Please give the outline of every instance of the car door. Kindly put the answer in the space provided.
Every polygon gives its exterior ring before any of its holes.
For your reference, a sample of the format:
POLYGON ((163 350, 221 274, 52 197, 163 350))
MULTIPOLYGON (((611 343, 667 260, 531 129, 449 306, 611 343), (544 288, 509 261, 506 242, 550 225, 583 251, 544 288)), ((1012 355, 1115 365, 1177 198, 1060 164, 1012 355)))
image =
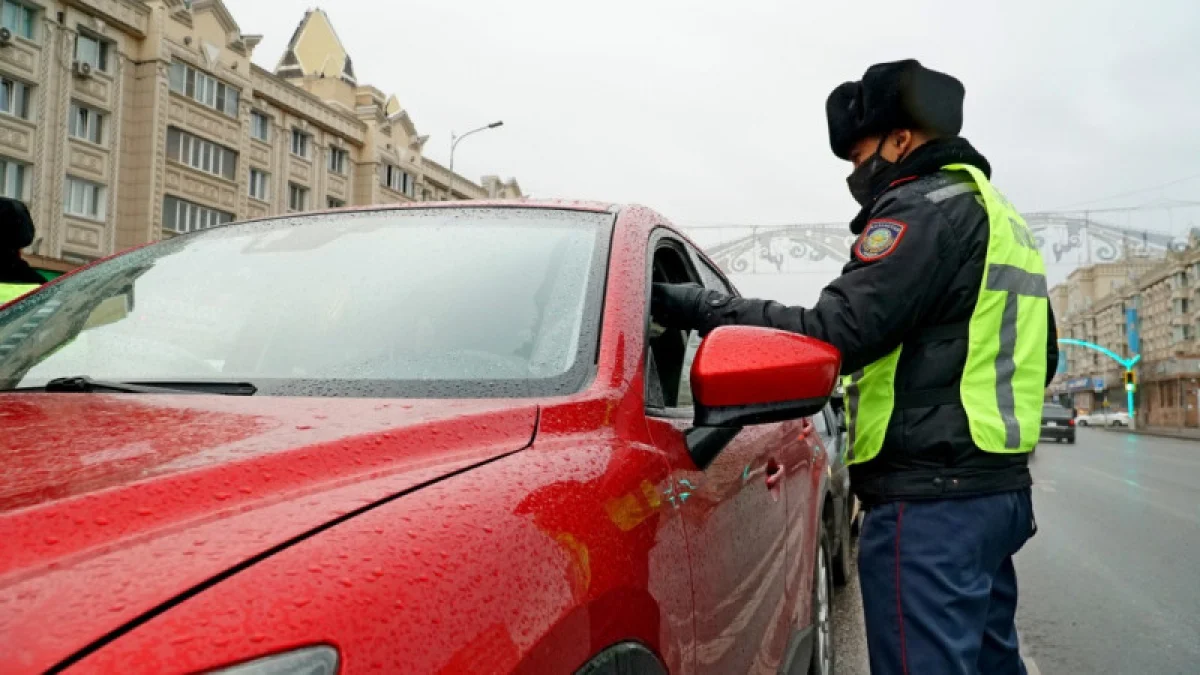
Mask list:
MULTIPOLYGON (((817 547, 815 526, 821 502, 819 498, 821 477, 813 472, 816 455, 823 452, 819 435, 822 425, 815 423, 831 413, 828 405, 823 412, 811 418, 772 425, 774 434, 764 434, 763 441, 773 446, 775 453, 785 461, 785 499, 787 506, 787 539, 785 603, 791 616, 792 638, 785 653, 785 662, 800 645, 796 640, 811 621, 811 587, 817 547)), ((694 261, 705 286, 733 295, 739 295, 732 284, 702 255, 691 249, 694 261)))
MULTIPOLYGON (((787 471, 794 464, 785 453, 780 424, 745 428, 703 471, 690 458, 685 438, 693 417, 688 373, 700 339, 695 333, 656 330, 647 353, 647 421, 652 438, 670 459, 674 489, 668 497, 680 510, 687 534, 694 593, 697 673, 777 673, 790 637, 792 620, 786 589, 788 505, 785 495, 787 471)), ((653 240, 653 281, 704 283, 682 241, 662 231, 653 240)))

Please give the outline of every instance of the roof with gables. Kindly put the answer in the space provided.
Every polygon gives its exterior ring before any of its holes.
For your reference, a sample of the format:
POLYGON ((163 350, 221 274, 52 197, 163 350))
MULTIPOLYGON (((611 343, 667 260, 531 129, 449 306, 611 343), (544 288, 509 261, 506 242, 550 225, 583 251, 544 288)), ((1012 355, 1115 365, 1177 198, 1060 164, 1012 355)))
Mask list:
POLYGON ((326 13, 319 8, 307 11, 304 18, 297 27, 275 70, 276 75, 286 78, 301 78, 310 76, 339 78, 352 85, 358 85, 351 59, 326 13))

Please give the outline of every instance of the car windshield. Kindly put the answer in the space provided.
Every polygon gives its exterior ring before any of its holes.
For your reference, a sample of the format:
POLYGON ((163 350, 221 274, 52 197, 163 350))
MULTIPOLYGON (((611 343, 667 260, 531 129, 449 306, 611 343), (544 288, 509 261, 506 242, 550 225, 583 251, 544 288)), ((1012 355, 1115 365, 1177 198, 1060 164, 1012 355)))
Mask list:
POLYGON ((67 278, 0 313, 0 389, 38 387, 55 378, 78 376, 121 382, 241 381, 254 383, 261 395, 472 397, 538 396, 579 390, 593 371, 612 215, 548 209, 436 208, 314 215, 239 224, 183 236, 115 258, 67 278))

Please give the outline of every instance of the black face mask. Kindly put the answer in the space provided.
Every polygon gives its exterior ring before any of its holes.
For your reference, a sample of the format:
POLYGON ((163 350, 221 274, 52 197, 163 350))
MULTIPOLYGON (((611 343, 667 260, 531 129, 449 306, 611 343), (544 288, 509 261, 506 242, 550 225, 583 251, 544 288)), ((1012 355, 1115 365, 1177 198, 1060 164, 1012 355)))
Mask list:
POLYGON ((875 178, 892 166, 891 162, 882 157, 881 152, 886 137, 881 139, 875 152, 862 163, 853 170, 846 180, 851 194, 860 205, 865 207, 873 195, 875 184, 875 178))
POLYGON ((865 207, 879 191, 878 178, 897 164, 886 160, 881 154, 882 148, 887 139, 886 135, 881 139, 875 152, 852 172, 847 178, 847 183, 852 196, 860 205, 865 207))

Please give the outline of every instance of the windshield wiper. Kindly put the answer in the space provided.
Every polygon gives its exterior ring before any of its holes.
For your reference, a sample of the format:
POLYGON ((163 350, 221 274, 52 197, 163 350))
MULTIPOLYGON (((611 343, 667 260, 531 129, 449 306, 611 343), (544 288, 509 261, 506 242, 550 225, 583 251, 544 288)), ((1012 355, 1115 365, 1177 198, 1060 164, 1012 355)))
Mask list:
POLYGON ((91 393, 102 392, 164 394, 180 393, 197 394, 212 394, 246 396, 254 395, 257 391, 257 387, 251 383, 241 382, 201 381, 145 382, 121 382, 93 379, 86 376, 54 378, 43 386, 24 390, 34 390, 52 393, 91 393))

